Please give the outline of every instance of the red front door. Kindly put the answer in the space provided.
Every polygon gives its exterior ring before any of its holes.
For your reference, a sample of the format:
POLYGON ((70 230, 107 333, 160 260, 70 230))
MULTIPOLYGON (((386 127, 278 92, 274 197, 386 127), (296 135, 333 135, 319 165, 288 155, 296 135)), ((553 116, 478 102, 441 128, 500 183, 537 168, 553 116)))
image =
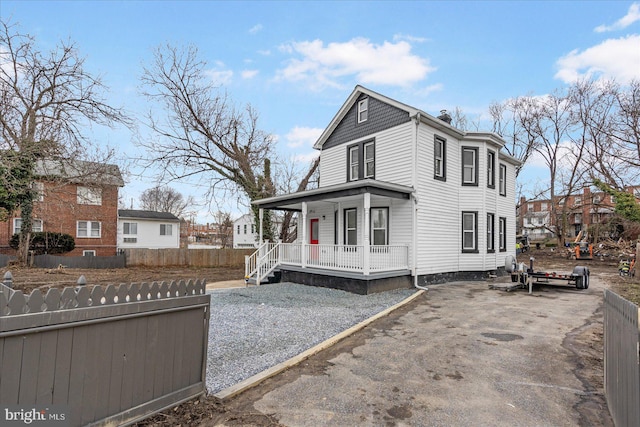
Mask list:
POLYGON ((318 218, 314 218, 310 220, 310 239, 309 243, 312 244, 318 244, 318 238, 319 220, 318 218))

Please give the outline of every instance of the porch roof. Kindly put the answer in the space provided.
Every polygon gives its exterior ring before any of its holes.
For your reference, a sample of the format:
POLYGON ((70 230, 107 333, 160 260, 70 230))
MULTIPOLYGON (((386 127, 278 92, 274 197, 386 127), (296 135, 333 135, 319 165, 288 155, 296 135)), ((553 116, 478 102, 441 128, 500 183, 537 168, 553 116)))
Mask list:
POLYGON ((411 187, 370 179, 364 179, 298 192, 253 201, 252 203, 260 208, 301 211, 302 207, 302 202, 321 201, 337 201, 342 198, 368 193, 379 196, 403 199, 409 199, 411 195, 415 190, 411 187))

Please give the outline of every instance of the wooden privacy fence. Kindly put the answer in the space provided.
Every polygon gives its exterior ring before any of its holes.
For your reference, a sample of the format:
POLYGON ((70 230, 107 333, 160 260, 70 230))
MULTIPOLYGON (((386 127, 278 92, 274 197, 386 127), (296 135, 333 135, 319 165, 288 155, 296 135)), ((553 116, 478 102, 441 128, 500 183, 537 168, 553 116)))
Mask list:
POLYGON ((604 381, 606 398, 609 409, 616 426, 640 426, 640 365, 638 317, 638 306, 609 290, 605 290, 604 299, 604 381))
POLYGON ((131 249, 123 249, 126 259, 126 266, 133 266, 164 267, 168 266, 203 267, 229 267, 244 266, 245 260, 245 255, 249 255, 255 251, 255 249, 180 249, 176 248, 164 249, 143 249, 133 248, 131 249))
POLYGON ((35 289, 28 297, 0 283, 0 401, 4 407, 27 409, 49 406, 63 409, 68 426, 94 425, 99 426, 129 424, 205 392, 210 296, 205 294, 205 281, 165 283, 71 287, 60 290, 51 288, 45 295, 35 289))

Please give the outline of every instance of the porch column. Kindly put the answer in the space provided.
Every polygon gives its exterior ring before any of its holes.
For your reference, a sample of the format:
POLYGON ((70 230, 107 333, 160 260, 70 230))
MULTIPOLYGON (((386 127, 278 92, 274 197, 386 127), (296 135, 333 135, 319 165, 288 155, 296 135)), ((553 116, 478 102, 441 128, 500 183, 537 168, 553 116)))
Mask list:
POLYGON ((259 208, 259 246, 262 245, 263 241, 263 218, 264 210, 263 208, 259 208))
POLYGON ((363 206, 364 204, 363 215, 363 252, 364 250, 363 259, 363 274, 368 276, 370 268, 370 193, 364 193, 364 199, 363 206))
POLYGON ((301 260, 302 268, 306 268, 307 258, 307 202, 302 201, 302 234, 301 239, 302 237, 301 248, 301 260))

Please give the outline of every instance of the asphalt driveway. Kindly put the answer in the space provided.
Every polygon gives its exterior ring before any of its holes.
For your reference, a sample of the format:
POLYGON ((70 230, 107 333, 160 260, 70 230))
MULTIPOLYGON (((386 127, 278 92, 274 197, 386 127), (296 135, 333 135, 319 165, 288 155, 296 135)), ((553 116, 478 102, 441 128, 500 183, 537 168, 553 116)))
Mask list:
POLYGON ((487 282, 460 282, 431 286, 429 292, 321 353, 230 400, 227 405, 235 411, 261 413, 285 426, 497 426, 538 426, 613 425, 603 397, 601 348, 603 283, 593 274, 590 289, 581 291, 566 286, 538 287, 531 296, 524 290, 509 292, 489 289, 487 282))

